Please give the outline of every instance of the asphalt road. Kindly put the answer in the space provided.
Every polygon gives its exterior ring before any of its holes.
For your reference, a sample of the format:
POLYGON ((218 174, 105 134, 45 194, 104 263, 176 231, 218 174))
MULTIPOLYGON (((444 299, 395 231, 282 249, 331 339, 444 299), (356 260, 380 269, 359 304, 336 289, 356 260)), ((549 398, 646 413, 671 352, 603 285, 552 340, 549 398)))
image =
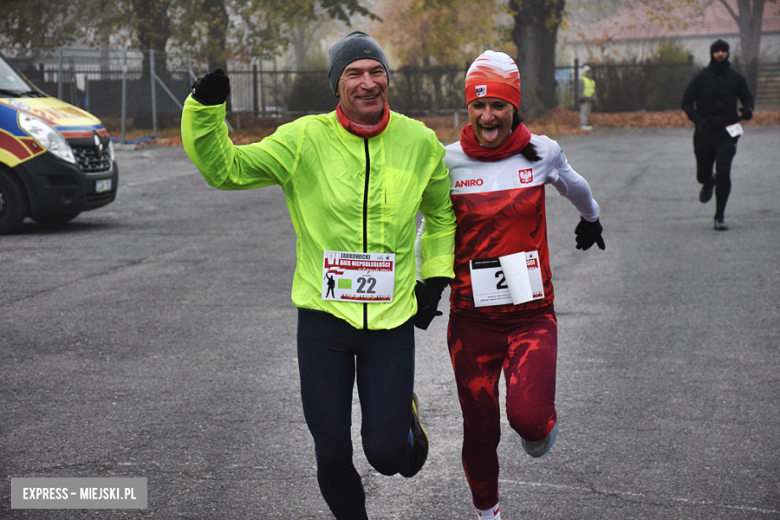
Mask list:
MULTIPOLYGON (((295 347, 296 311, 288 298, 295 262, 295 238, 281 189, 274 187, 242 192, 221 192, 208 187, 179 147, 119 151, 120 186, 116 203, 81 216, 61 230, 48 230, 28 221, 17 234, 0 238, 0 519, 156 518, 161 519, 332 519, 317 489, 312 442, 301 413, 295 347), (147 510, 10 510, 11 477, 147 477, 147 510)), ((749 128, 735 159, 727 233, 712 230, 714 203, 699 204, 690 131, 682 129, 601 132, 558 139, 573 166, 588 179, 601 208, 607 250, 575 251, 576 210, 553 189, 548 189, 548 220, 559 326, 558 407, 560 434, 551 453, 539 460, 524 455, 519 438, 505 421, 500 452, 503 519, 778 519, 780 510, 780 127, 749 128)), ((355 459, 365 485, 371 519, 471 519, 475 516, 460 462, 461 418, 445 343, 446 316, 418 335, 416 387, 431 443, 429 462, 415 479, 380 476, 367 465, 358 441, 359 409, 355 400, 355 459)))

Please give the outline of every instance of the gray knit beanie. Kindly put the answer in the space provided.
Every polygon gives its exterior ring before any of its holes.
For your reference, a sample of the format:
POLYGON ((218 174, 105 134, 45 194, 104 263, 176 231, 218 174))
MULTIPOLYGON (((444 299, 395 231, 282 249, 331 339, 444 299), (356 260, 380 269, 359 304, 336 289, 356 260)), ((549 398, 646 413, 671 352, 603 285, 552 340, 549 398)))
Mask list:
POLYGON ((330 63, 328 73, 331 90, 337 94, 339 78, 346 67, 353 62, 362 59, 374 59, 382 64, 389 78, 389 67, 384 52, 378 43, 368 35, 360 31, 353 31, 337 42, 329 49, 329 59, 330 63))

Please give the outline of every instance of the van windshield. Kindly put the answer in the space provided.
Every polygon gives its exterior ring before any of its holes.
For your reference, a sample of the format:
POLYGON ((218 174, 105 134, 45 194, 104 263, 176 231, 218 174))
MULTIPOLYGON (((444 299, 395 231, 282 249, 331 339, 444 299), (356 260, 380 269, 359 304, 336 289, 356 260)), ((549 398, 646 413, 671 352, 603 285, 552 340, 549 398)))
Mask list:
POLYGON ((43 94, 9 63, 0 55, 0 96, 11 96, 15 97, 24 96, 39 96, 43 94))

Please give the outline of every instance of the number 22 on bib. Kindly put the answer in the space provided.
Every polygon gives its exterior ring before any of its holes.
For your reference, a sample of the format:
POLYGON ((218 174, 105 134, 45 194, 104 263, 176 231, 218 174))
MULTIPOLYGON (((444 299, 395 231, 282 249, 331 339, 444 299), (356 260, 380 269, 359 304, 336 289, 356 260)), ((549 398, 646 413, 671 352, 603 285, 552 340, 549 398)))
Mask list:
POLYGON ((335 251, 324 251, 323 260, 322 300, 335 301, 368 303, 391 302, 393 298, 394 288, 395 253, 366 253, 335 251))

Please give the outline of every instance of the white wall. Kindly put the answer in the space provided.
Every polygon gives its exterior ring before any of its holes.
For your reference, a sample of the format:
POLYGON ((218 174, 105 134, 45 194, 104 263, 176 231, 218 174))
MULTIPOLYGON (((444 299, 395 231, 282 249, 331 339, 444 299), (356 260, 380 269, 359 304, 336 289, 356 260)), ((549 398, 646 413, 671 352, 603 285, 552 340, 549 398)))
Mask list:
MULTIPOLYGON (((643 61, 651 56, 659 44, 659 40, 623 40, 610 42, 564 43, 560 45, 557 53, 559 66, 572 64, 574 59, 578 58, 581 64, 589 62, 603 62, 607 58, 616 61, 633 58, 643 61)), ((722 36, 714 35, 701 37, 687 37, 679 39, 680 44, 692 54, 696 63, 700 65, 706 65, 710 60, 709 47, 716 39, 721 38, 725 40, 731 45, 731 56, 740 55, 740 40, 738 35, 732 35, 722 36)), ((767 33, 762 35, 760 55, 763 62, 780 62, 780 33, 767 33)))

